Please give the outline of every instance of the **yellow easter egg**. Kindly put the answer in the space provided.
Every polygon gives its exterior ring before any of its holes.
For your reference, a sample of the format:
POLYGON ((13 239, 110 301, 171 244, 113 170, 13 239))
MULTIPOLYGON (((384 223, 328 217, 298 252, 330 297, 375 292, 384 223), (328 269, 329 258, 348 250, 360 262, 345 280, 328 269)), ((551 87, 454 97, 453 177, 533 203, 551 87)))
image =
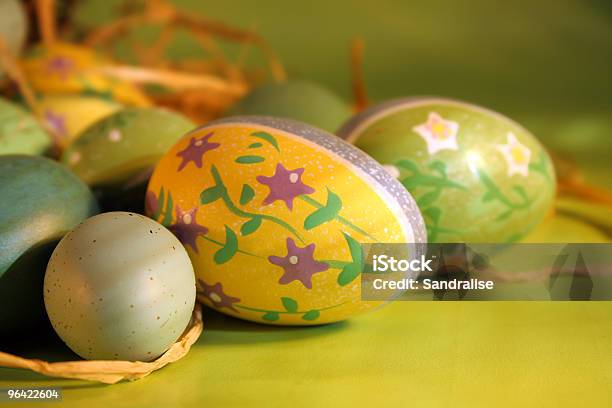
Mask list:
POLYGON ((40 45, 29 52, 20 62, 21 67, 34 90, 44 94, 66 94, 95 95, 109 98, 128 105, 139 106, 150 106, 151 102, 142 91, 131 83, 104 75, 101 70, 104 66, 112 64, 112 61, 90 48, 72 44, 58 42, 48 46, 40 45))
POLYGON ((69 95, 45 96, 39 99, 39 106, 43 119, 56 134, 60 149, 64 149, 80 136, 82 132, 92 124, 105 117, 121 109, 121 105, 112 101, 96 97, 69 95))
POLYGON ((383 167, 361 151, 329 133, 299 122, 267 117, 245 116, 219 120, 190 132, 169 150, 156 166, 148 187, 146 203, 147 214, 170 228, 186 247, 193 263, 198 285, 198 298, 205 304, 231 316, 262 323, 289 325, 307 325, 334 322, 377 307, 385 302, 361 300, 361 277, 365 257, 360 243, 425 243, 426 235, 422 218, 412 197, 383 167))

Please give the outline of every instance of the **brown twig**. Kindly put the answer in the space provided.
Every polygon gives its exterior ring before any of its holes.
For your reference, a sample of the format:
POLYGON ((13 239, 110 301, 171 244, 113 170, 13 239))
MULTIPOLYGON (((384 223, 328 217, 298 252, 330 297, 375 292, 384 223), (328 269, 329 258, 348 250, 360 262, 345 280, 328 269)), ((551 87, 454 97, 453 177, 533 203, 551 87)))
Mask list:
POLYGON ((588 201, 607 205, 612 207, 612 192, 606 189, 596 187, 580 181, 570 180, 558 180, 558 191, 560 194, 571 195, 588 201))
POLYGON ((237 54, 236 63, 236 65, 239 71, 243 66, 244 66, 247 60, 250 51, 251 51, 252 47, 248 46, 252 44, 246 43, 242 43, 239 50, 237 54))
POLYGON ((84 42, 86 46, 104 46, 109 44, 113 40, 133 28, 146 23, 150 22, 150 19, 143 15, 138 15, 136 16, 129 16, 123 17, 94 30, 85 38, 84 42))
POLYGON ((199 17, 197 18, 183 14, 176 15, 177 23, 184 25, 189 28, 194 32, 201 31, 210 33, 225 39, 237 42, 251 43, 257 46, 262 52, 268 61, 268 64, 274 80, 278 82, 282 82, 286 80, 287 76, 284 68, 273 50, 272 50, 264 39, 255 33, 238 29, 228 26, 223 23, 204 19, 199 17))
POLYGON ((583 175, 576 164, 571 160, 553 152, 550 153, 557 176, 557 189, 559 195, 569 195, 589 202, 600 203, 605 205, 612 206, 612 191, 592 185, 586 182, 583 175))
POLYGON ((51 152, 52 156, 57 157, 60 153, 60 136, 49 125, 43 118, 43 115, 34 92, 31 87, 26 77, 14 56, 8 47, 4 39, 0 35, 0 65, 2 65, 8 77, 16 84, 17 88, 24 99, 26 104, 30 109, 41 126, 47 133, 52 143, 51 152))
POLYGON ((121 35, 142 24, 157 24, 165 26, 170 25, 177 27, 185 27, 195 34, 212 35, 231 41, 245 43, 251 43, 257 46, 268 60, 268 64, 273 77, 277 81, 283 81, 287 78, 284 68, 276 55, 263 38, 256 33, 235 28, 220 22, 206 19, 200 16, 196 17, 179 11, 173 6, 163 1, 147 2, 144 14, 126 16, 94 31, 86 38, 85 43, 91 46, 106 45, 121 35))
POLYGON ((354 99, 355 109, 358 112, 364 109, 368 104, 368 100, 364 77, 363 67, 364 41, 358 37, 351 42, 351 68, 352 86, 354 99))
POLYGON ((221 72, 229 78, 233 80, 244 82, 245 80, 244 75, 239 71, 238 67, 233 65, 227 58, 220 48, 209 34, 199 32, 193 33, 195 40, 199 43, 201 47, 211 55, 213 66, 220 68, 221 72))

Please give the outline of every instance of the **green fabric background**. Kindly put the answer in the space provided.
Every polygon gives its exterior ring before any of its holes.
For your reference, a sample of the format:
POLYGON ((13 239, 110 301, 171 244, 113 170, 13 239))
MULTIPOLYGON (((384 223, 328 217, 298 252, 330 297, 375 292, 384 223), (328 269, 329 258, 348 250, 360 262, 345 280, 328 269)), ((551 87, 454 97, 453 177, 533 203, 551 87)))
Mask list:
MULTIPOLYGON (((49 379, 22 371, 0 369, 0 386, 63 386, 65 406, 111 407, 203 406, 218 407, 241 406, 529 406, 548 407, 612 405, 612 302, 484 302, 468 303, 398 302, 380 310, 339 324, 307 328, 273 328, 234 320, 210 311, 205 314, 205 332, 188 357, 138 382, 104 386, 75 381, 49 379)), ((493 2, 488 0, 368 1, 209 1, 181 0, 179 6, 245 27, 255 27, 279 53, 291 76, 317 80, 350 99, 348 44, 358 34, 366 41, 365 68, 368 89, 373 101, 408 95, 442 95, 468 100, 501 111, 527 125, 550 149, 575 160, 591 182, 612 187, 612 80, 612 7, 607 0, 575 1, 570 0, 493 2)), ((577 219, 558 215, 545 221, 528 240, 539 242, 552 241, 610 242, 609 237, 597 228, 577 219)), ((113 1, 86 1, 78 11, 79 21, 92 24, 112 16, 113 1)), ((175 44, 170 56, 191 55, 194 45, 184 39, 175 44)), ((49 345, 42 355, 59 359, 70 357, 62 347, 49 345)), ((153 35, 144 31, 142 38, 153 35)))

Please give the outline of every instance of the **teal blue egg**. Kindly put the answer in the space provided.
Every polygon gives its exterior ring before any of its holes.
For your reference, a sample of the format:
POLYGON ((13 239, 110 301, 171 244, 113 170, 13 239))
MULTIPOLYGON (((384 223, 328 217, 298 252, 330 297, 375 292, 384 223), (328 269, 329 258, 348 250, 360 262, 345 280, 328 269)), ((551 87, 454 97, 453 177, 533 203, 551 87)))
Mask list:
POLYGON ((0 155, 0 195, 2 204, 0 211, 0 334, 18 337, 26 334, 44 320, 44 312, 42 291, 45 268, 55 244, 69 231, 85 219, 98 212, 98 206, 89 188, 65 167, 49 159, 37 156, 19 155, 0 155))

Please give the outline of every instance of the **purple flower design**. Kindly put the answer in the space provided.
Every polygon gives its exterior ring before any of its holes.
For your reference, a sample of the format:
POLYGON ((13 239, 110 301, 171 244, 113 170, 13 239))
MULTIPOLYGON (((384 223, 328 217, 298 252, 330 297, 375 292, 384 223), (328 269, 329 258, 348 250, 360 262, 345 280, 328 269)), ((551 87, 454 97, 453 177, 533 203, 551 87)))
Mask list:
POLYGON ((48 61, 46 67, 48 73, 54 74, 58 76, 64 81, 73 71, 75 67, 74 62, 70 58, 63 56, 57 56, 48 61))
POLYGON ((44 113, 45 122, 47 123, 54 133, 61 136, 65 136, 67 133, 67 129, 65 121, 65 116, 58 113, 56 113, 51 110, 47 109, 44 113))
POLYGON ((198 254, 198 250, 196 240, 198 236, 208 234, 208 228, 198 224, 196 219, 197 207, 190 210, 183 211, 178 204, 175 209, 176 217, 176 223, 170 226, 169 228, 174 234, 184 245, 189 245, 198 254))
POLYGON ((177 170, 181 171, 189 162, 193 162, 198 168, 202 168, 202 162, 204 154, 208 151, 218 148, 221 144, 208 141, 213 134, 212 132, 198 139, 194 137, 191 138, 188 146, 183 150, 177 153, 176 156, 182 158, 182 161, 177 170))
POLYGON ((293 200, 300 195, 313 193, 315 190, 302 182, 301 177, 304 172, 304 168, 300 168, 292 170, 287 170, 283 165, 278 163, 274 175, 270 177, 264 176, 259 176, 255 179, 260 183, 267 186, 270 190, 268 196, 264 199, 263 204, 267 205, 275 201, 280 200, 284 201, 289 210, 293 210, 293 200))
POLYGON ((284 273, 279 280, 279 284, 287 284, 297 280, 301 282, 307 289, 312 289, 312 283, 311 281, 313 274, 325 271, 330 267, 325 263, 316 261, 313 256, 315 245, 314 243, 302 248, 297 247, 292 238, 287 238, 286 242, 287 246, 287 254, 285 257, 271 256, 268 257, 269 262, 284 269, 284 273))
POLYGON ((223 288, 221 283, 219 282, 213 285, 208 285, 201 279, 197 279, 201 290, 197 292, 210 301, 214 307, 219 309, 224 307, 238 313, 240 312, 234 307, 234 303, 240 302, 239 298, 230 296, 223 292, 223 288))

